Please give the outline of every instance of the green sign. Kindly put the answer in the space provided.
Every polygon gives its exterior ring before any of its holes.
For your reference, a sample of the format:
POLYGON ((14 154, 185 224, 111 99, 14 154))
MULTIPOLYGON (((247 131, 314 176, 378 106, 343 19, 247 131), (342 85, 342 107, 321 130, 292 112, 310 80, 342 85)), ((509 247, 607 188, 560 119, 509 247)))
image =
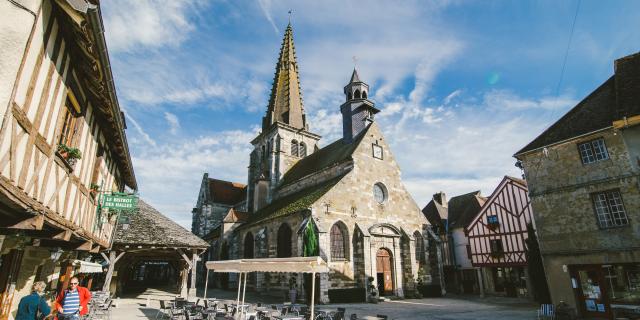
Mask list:
POLYGON ((137 207, 138 198, 134 195, 128 195, 116 194, 108 195, 104 194, 102 207, 112 209, 133 209, 137 207))

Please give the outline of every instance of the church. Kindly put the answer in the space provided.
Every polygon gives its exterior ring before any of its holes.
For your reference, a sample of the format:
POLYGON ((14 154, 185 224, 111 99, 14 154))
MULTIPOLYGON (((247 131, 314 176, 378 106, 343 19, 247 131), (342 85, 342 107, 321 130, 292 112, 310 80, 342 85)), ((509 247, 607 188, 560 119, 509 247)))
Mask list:
MULTIPOLYGON (((320 147, 320 136, 312 132, 304 109, 291 24, 286 29, 279 55, 267 109, 262 121, 262 130, 253 140, 246 184, 213 179, 204 174, 196 206, 193 210, 192 232, 202 237, 212 245, 201 261, 252 258, 311 256, 319 255, 328 262, 331 272, 317 276, 316 295, 320 302, 348 300, 365 301, 372 290, 383 296, 414 296, 418 285, 436 282, 430 271, 439 269, 427 249, 430 230, 428 222, 402 182, 400 169, 375 118, 379 110, 369 98, 370 86, 361 80, 355 68, 344 90, 345 102, 336 108, 342 115, 342 138, 320 147)), ((259 292, 267 292, 296 290, 300 298, 309 293, 311 275, 259 274, 249 275, 249 288, 259 292)), ((213 284, 224 287, 233 287, 236 282, 234 275, 217 275, 213 284)), ((200 263, 198 279, 204 279, 204 263, 200 263)))

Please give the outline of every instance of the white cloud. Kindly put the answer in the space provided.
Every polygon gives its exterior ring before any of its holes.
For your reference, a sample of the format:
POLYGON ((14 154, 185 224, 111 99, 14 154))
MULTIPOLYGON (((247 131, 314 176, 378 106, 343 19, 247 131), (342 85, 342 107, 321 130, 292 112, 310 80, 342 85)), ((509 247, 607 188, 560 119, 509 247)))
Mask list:
POLYGON ((557 97, 549 96, 544 96, 534 99, 525 99, 510 91, 506 90, 493 90, 488 92, 484 96, 484 102, 487 107, 496 111, 505 110, 515 110, 538 109, 550 110, 565 109, 576 104, 576 100, 573 98, 567 95, 557 97))
POLYGON ((271 25, 273 28, 276 35, 279 35, 280 33, 279 29, 277 28, 276 24, 275 24, 270 12, 271 4, 271 0, 258 0, 259 5, 265 17, 271 25))
POLYGON ((194 30, 194 26, 189 20, 189 13, 197 6, 197 2, 185 0, 174 0, 170 1, 146 0, 127 1, 123 0, 112 0, 108 6, 103 6, 104 13, 105 33, 111 52, 139 50, 140 46, 155 48, 166 46, 176 46, 186 39, 189 33, 194 30))
MULTIPOLYGON (((129 120, 134 126, 137 132, 143 140, 146 143, 154 147, 157 145, 155 141, 148 135, 140 125, 131 115, 126 115, 129 120)), ((136 141, 131 141, 134 142, 136 141)))
POLYGON ((195 205, 202 177, 206 171, 213 177, 242 183, 246 183, 247 168, 251 146, 249 142, 257 133, 257 128, 245 131, 235 130, 218 132, 195 138, 190 137, 170 141, 152 146, 146 145, 137 147, 132 160, 135 166, 136 176, 139 181, 141 197, 151 203, 161 212, 167 215, 190 230, 191 213, 190 209, 195 205))
POLYGON ((165 112, 164 115, 167 122, 170 128, 170 130, 171 134, 175 135, 178 131, 180 128, 180 123, 178 118, 176 115, 169 112, 165 112))

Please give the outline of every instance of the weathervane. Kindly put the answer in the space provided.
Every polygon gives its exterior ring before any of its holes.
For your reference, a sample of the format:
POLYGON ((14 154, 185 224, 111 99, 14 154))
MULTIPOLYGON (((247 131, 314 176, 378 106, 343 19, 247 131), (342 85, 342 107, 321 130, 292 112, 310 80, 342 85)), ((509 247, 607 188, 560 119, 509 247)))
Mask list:
POLYGON ((291 18, 293 10, 290 9, 288 12, 289 18, 289 24, 291 24, 291 18))
POLYGON ((354 65, 354 70, 357 66, 357 62, 358 60, 357 56, 353 55, 355 56, 352 56, 352 58, 354 65))

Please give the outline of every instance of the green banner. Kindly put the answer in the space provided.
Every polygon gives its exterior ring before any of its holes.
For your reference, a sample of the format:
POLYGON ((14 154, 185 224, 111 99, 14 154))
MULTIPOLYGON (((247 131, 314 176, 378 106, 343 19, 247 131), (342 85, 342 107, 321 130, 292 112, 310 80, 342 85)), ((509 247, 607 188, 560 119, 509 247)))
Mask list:
POLYGON ((137 208, 138 198, 134 195, 129 195, 115 194, 109 195, 105 194, 103 200, 102 207, 112 209, 124 209, 124 210, 137 208))

